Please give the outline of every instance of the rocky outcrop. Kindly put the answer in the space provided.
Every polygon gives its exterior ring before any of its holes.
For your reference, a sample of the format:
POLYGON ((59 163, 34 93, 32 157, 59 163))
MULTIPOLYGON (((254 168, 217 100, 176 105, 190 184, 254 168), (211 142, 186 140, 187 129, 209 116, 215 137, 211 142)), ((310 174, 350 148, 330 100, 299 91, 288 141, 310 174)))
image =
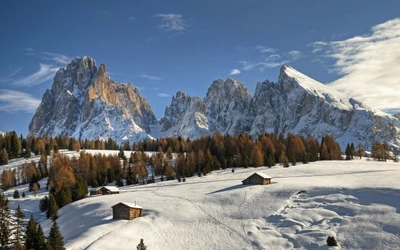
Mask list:
POLYGON ((197 138, 209 134, 208 124, 208 120, 206 116, 207 107, 201 98, 197 97, 191 97, 180 91, 178 91, 176 95, 172 97, 172 101, 170 106, 166 108, 164 118, 160 119, 161 130, 161 134, 163 137, 174 136, 181 136, 185 138, 197 138))
POLYGON ((137 88, 133 88, 131 84, 124 84, 112 81, 107 75, 106 66, 102 63, 98 69, 95 62, 92 58, 86 57, 81 58, 76 58, 65 68, 58 70, 55 76, 53 85, 51 90, 46 91, 38 108, 29 126, 30 133, 40 136, 48 136, 67 135, 79 138, 85 138, 92 139, 112 137, 117 141, 121 142, 126 139, 134 141, 150 137, 148 134, 150 130, 149 126, 157 122, 155 117, 146 99, 141 96, 137 88))

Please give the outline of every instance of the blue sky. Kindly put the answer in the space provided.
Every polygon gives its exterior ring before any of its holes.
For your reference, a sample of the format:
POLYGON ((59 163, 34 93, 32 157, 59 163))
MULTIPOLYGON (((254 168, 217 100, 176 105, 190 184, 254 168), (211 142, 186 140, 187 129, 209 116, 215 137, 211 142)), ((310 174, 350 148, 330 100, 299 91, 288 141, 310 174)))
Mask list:
POLYGON ((393 111, 400 109, 400 72, 400 1, 395 0, 379 1, 310 1, 216 0, 139 1, 0 1, 0 131, 16 131, 25 135, 30 121, 46 89, 51 88, 52 79, 57 69, 65 66, 73 57, 86 55, 95 59, 98 65, 104 62, 112 79, 122 82, 130 82, 137 87, 150 104, 156 116, 161 118, 174 93, 180 90, 190 95, 203 97, 214 79, 232 77, 244 83, 252 94, 255 89, 256 83, 268 79, 276 82, 281 64, 286 63, 317 80, 364 101, 373 107, 393 111))

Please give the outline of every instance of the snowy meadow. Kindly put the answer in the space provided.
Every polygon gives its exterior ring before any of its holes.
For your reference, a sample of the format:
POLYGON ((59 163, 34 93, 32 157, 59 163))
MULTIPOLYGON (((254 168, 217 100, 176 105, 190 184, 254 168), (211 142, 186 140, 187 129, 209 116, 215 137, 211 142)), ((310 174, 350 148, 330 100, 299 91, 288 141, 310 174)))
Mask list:
MULTIPOLYGON (((67 249, 135 249, 142 237, 149 249, 329 249, 326 243, 327 236, 334 236, 339 244, 338 249, 395 249, 400 246, 400 163, 376 162, 356 159, 352 161, 323 161, 284 168, 277 166, 270 168, 262 167, 258 168, 236 169, 233 174, 230 169, 215 171, 205 176, 189 178, 184 182, 171 181, 157 182, 153 184, 125 186, 120 188, 120 194, 99 196, 91 196, 68 205, 60 209, 58 223, 63 234, 67 249), (142 217, 132 220, 113 220, 111 207, 121 201, 136 203, 144 208, 142 217), (255 172, 265 173, 272 177, 272 185, 242 185, 241 181, 255 172)), ((14 210, 19 203, 27 215, 33 213, 40 221, 47 234, 52 222, 39 212, 38 202, 46 194, 44 182, 37 197, 27 191, 27 186, 18 187, 19 191, 28 193, 27 197, 14 200, 12 196, 15 188, 10 189, 6 193, 10 200, 10 207, 14 210)))

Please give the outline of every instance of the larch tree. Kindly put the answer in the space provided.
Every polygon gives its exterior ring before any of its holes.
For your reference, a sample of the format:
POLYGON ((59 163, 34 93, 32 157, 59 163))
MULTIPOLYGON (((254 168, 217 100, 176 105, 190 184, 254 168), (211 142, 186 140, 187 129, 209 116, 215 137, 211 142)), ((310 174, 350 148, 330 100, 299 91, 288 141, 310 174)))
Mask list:
POLYGON ((258 145, 254 145, 253 147, 251 156, 252 156, 254 166, 257 167, 258 167, 262 166, 264 162, 264 158, 260 147, 258 145))

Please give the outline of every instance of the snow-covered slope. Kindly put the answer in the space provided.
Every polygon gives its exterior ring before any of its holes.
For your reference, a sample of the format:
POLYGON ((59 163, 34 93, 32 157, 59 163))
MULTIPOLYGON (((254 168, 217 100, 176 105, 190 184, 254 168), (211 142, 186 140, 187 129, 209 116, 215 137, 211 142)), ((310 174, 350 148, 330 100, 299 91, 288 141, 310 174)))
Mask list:
MULTIPOLYGON (((334 236, 342 249, 396 249, 400 244, 400 205, 398 181, 400 177, 399 163, 382 163, 363 160, 352 161, 327 161, 289 167, 257 168, 238 169, 233 173, 229 170, 216 171, 206 176, 189 178, 185 182, 169 181, 146 185, 122 187, 119 195, 92 196, 68 205, 60 210, 58 222, 64 237, 67 249, 135 249, 141 238, 151 250, 186 249, 327 249, 326 240, 328 236, 334 236), (130 221, 122 220, 112 220, 112 206, 120 202, 136 203, 144 208, 142 217, 130 221), (272 177, 272 184, 263 186, 245 186, 240 182, 255 172, 265 173, 272 177)), ((34 212, 35 208, 27 199, 31 198, 38 203, 31 195, 24 199, 14 200, 12 197, 13 189, 6 192, 12 208, 16 208, 17 204, 21 204, 22 208, 34 212)), ((52 223, 48 220, 40 222, 47 233, 52 223)))
POLYGON ((118 142, 128 139, 135 141, 141 140, 149 137, 150 125, 156 122, 155 116, 147 102, 140 94, 138 88, 133 88, 130 83, 124 84, 112 81, 107 75, 106 66, 102 63, 98 69, 95 62, 92 58, 86 57, 81 58, 76 58, 65 68, 58 70, 55 76, 53 85, 51 90, 47 90, 29 126, 29 132, 39 136, 46 136, 69 135, 78 138, 85 138, 92 139, 112 137, 118 142))
POLYGON ((336 138, 343 148, 347 143, 362 143, 369 149, 374 140, 384 141, 394 146, 400 146, 400 120, 393 116, 372 108, 329 87, 316 81, 287 65, 282 66, 277 83, 266 81, 257 84, 254 96, 251 96, 243 84, 231 78, 215 80, 210 86, 204 99, 187 95, 180 91, 174 96, 170 105, 166 108, 164 117, 157 121, 148 103, 132 85, 114 82, 107 75, 104 63, 97 68, 94 60, 88 57, 74 59, 65 69, 60 69, 56 74, 52 88, 46 92, 29 126, 29 131, 39 136, 69 135, 74 137, 94 139, 111 137, 120 143, 127 139, 134 142, 148 138, 179 136, 190 139, 219 132, 223 134, 238 134, 247 133, 256 136, 266 132, 292 132, 306 135, 310 134, 319 139, 326 134, 330 134, 336 138))

